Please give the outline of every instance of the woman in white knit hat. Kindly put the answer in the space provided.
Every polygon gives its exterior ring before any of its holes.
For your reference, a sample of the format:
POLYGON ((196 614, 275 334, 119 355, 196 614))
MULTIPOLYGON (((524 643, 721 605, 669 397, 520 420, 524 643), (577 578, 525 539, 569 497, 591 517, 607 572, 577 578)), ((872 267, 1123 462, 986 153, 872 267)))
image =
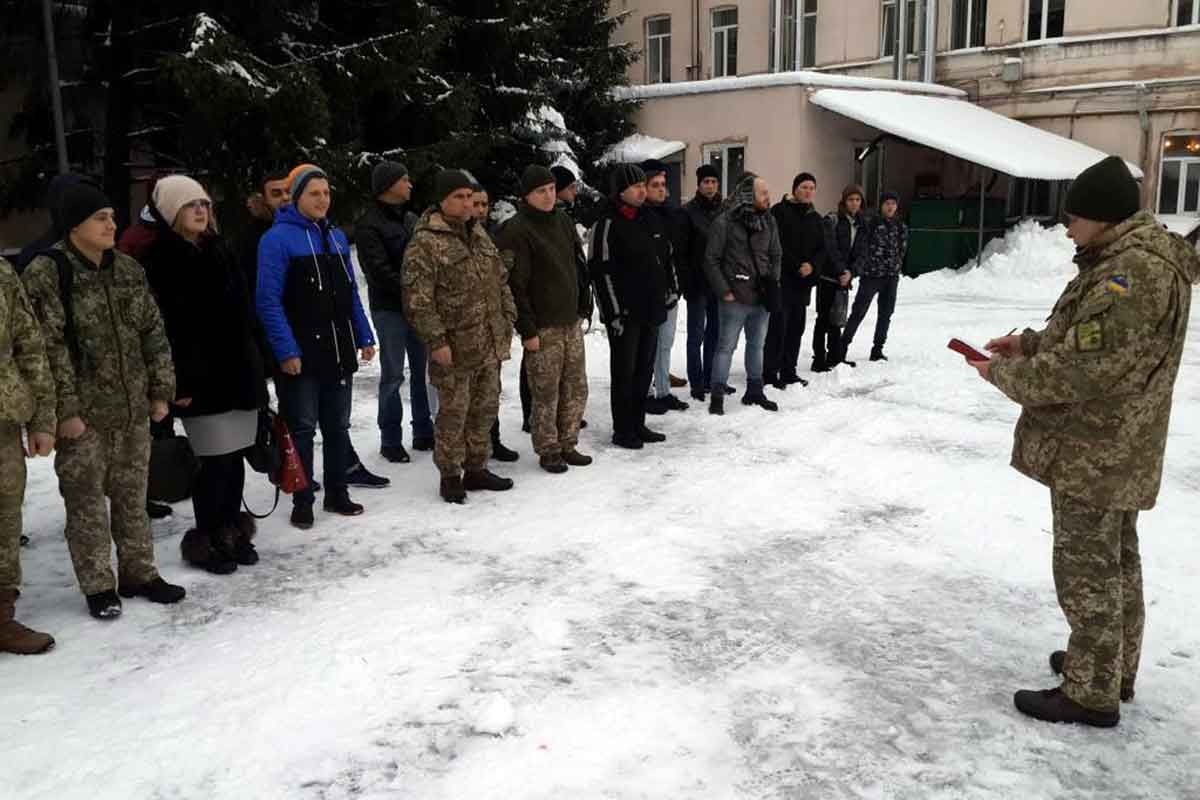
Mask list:
POLYGON ((158 180, 150 203, 160 220, 158 235, 144 257, 144 267, 161 309, 170 341, 177 378, 176 409, 201 464, 192 496, 196 527, 185 534, 182 546, 184 560, 218 574, 226 574, 259 560, 253 545, 254 519, 241 510, 245 474, 243 453, 256 439, 258 412, 267 402, 264 368, 255 341, 256 318, 249 289, 234 252, 217 231, 211 199, 202 186, 192 178, 176 175, 158 180))

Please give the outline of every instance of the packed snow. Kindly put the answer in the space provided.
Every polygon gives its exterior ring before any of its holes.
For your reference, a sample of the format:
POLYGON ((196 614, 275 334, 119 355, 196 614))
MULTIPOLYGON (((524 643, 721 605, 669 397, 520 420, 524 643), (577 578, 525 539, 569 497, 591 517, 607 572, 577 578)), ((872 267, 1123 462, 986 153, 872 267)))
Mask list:
MULTIPOLYGON (((697 407, 651 421, 670 441, 633 454, 610 447, 606 336, 595 329, 587 337, 591 395, 581 446, 597 463, 560 477, 541 473, 520 428, 516 360, 505 362, 502 431, 522 461, 493 468, 516 479, 516 490, 451 507, 436 498, 437 474, 425 452, 408 465, 386 465, 376 456, 374 365, 359 372, 352 435, 367 463, 395 481, 390 490, 354 492, 368 512, 352 521, 318 513, 316 528, 304 534, 287 526, 286 505, 261 527, 261 563, 221 578, 182 567, 177 546, 192 517, 187 502, 154 528, 161 571, 189 588, 189 598, 171 609, 131 600, 115 623, 92 621, 75 586, 62 535, 63 511, 48 461, 32 463, 26 509, 25 587, 18 618, 56 635, 59 646, 46 657, 0 657, 6 800, 173 798, 180 800, 692 798, 1112 799, 1193 797, 1200 782, 1200 588, 1194 508, 1200 481, 1200 314, 1194 317, 1179 383, 1161 503, 1140 522, 1149 620, 1136 701, 1123 706, 1121 727, 1108 731, 1053 726, 1023 718, 1011 707, 1012 690, 1055 685, 1045 659, 1068 635, 1051 586, 1049 493, 1007 467, 1017 409, 945 348, 952 335, 977 341, 1043 320, 1073 268, 1062 231, 1025 226, 996 246, 981 268, 903 281, 886 363, 866 363, 873 314, 851 351, 859 368, 812 377, 812 386, 770 393, 783 407, 775 416, 732 400, 722 419, 697 407)), ((252 476, 247 501, 258 510, 269 506, 267 487, 252 476)), ((681 313, 673 370, 683 375, 685 313, 681 313)), ((732 380, 744 385, 739 356, 732 380)))

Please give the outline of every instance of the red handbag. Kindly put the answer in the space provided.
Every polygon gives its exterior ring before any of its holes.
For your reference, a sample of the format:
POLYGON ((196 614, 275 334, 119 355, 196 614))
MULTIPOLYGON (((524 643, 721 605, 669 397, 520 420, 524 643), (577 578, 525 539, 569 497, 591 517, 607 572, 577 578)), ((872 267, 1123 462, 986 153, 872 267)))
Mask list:
POLYGON ((309 487, 309 481, 301 459, 290 432, 280 415, 276 415, 273 420, 273 427, 279 453, 279 468, 271 481, 284 493, 291 494, 304 491, 309 487))

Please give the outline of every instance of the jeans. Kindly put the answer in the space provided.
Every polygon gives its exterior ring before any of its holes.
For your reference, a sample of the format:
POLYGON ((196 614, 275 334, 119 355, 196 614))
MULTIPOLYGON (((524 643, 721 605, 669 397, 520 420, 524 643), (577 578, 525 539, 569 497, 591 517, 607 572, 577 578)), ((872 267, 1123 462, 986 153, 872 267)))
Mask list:
POLYGON ((406 357, 412 374, 410 389, 413 433, 414 437, 428 437, 433 435, 433 425, 426 388, 426 348, 409 326, 401 311, 375 310, 372 315, 380 345, 380 379, 378 405, 378 423, 381 433, 381 447, 402 446, 404 411, 400 390, 405 381, 404 373, 406 357))
POLYGON ((658 338, 653 380, 654 396, 661 399, 667 397, 671 392, 670 377, 671 355, 675 338, 678 309, 677 305, 667 311, 667 320, 658 327, 658 338))
POLYGON ((895 308, 898 290, 899 276, 880 278, 864 277, 860 279, 850 316, 842 337, 843 348, 848 348, 852 341, 859 326, 866 315, 873 299, 878 295, 878 306, 873 346, 877 349, 882 349, 887 340, 891 318, 895 308))
POLYGON ((306 375, 295 376, 281 375, 275 380, 281 413, 288 426, 310 482, 309 488, 292 496, 295 505, 311 505, 314 497, 311 482, 314 477, 314 438, 316 427, 320 427, 323 445, 323 485, 326 499, 345 494, 350 450, 349 425, 352 396, 352 385, 349 379, 323 382, 306 375))
POLYGON ((718 301, 714 295, 704 294, 687 298, 687 370, 689 383, 692 391, 700 390, 709 391, 713 368, 713 359, 718 345, 719 327, 719 310, 718 301))
POLYGON ((622 334, 616 335, 609 329, 611 387, 610 398, 614 435, 634 437, 645 424, 645 405, 652 378, 656 351, 658 326, 654 325, 640 324, 625 320, 622 334))
POLYGON ((795 376, 801 348, 802 338, 806 327, 809 293, 793 290, 785 286, 782 291, 782 306, 780 310, 771 314, 764 351, 765 370, 767 379, 772 382, 779 378, 795 376))
POLYGON ((242 451, 229 454, 199 458, 199 469, 195 480, 192 498, 197 530, 210 532, 223 527, 236 525, 242 501, 245 478, 245 466, 242 451))
POLYGON ((720 306, 720 338, 712 375, 712 386, 727 385, 734 355, 743 327, 746 333, 746 344, 744 356, 748 384, 761 386, 763 382, 763 370, 764 350, 770 314, 763 305, 746 305, 735 302, 722 302, 720 306))

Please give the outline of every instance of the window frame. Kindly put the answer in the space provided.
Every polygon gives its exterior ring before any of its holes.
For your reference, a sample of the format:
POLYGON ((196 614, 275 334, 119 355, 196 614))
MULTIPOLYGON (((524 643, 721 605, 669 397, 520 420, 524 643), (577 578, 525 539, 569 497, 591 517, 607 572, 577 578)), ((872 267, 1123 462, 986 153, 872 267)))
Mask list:
MULTIPOLYGON (((1186 150, 1178 153, 1164 154, 1160 158, 1157 190, 1155 194, 1155 212, 1184 216, 1200 216, 1200 198, 1195 209, 1188 212, 1185 207, 1188 174, 1194 170, 1200 174, 1200 150, 1186 150), (1171 212, 1162 211, 1163 183, 1168 162, 1179 163, 1181 168, 1177 190, 1175 210, 1171 212)), ((1178 139, 1200 139, 1200 131, 1185 131, 1173 131, 1164 135, 1163 139, 1173 138, 1178 139)))
POLYGON ((671 16, 667 14, 656 14, 646 18, 644 22, 644 34, 646 42, 646 84, 671 83, 671 76, 670 49, 673 32, 671 24, 671 16), (658 58, 659 74, 657 80, 653 79, 651 72, 651 61, 650 54, 652 45, 658 48, 658 58), (668 22, 668 32, 664 34, 650 34, 650 24, 664 21, 668 22), (665 73, 663 69, 663 55, 664 47, 667 55, 665 73))
POLYGON ((911 25, 912 34, 908 43, 907 55, 909 59, 919 56, 921 46, 923 42, 923 25, 918 25, 915 18, 920 10, 920 3, 916 0, 881 0, 880 33, 880 59, 895 58, 896 54, 896 38, 887 36, 887 12, 891 7, 893 17, 898 25, 898 2, 908 2, 912 7, 911 12, 906 18, 906 24, 911 25), (888 51, 889 44, 892 49, 888 51))
POLYGON ((1173 0, 1172 5, 1170 23, 1169 27, 1185 27, 1195 25, 1200 25, 1200 0, 1192 0, 1192 18, 1190 22, 1186 22, 1180 23, 1178 20, 1183 0, 1173 0))
POLYGON ((702 164, 711 164, 711 155, 718 152, 721 157, 721 190, 727 196, 732 190, 732 183, 738 176, 729 174, 730 160, 728 153, 736 149, 742 151, 742 170, 745 171, 747 145, 746 141, 730 141, 704 144, 701 149, 701 156, 702 164))
POLYGON ((1028 0, 1025 17, 1025 42, 1054 40, 1065 36, 1066 0, 1062 0, 1063 6, 1064 30, 1054 36, 1048 36, 1049 28, 1049 5, 1055 0, 1028 0), (1030 13, 1034 4, 1041 4, 1041 27, 1040 36, 1031 39, 1029 28, 1030 13))
POLYGON ((712 78, 737 77, 737 35, 740 24, 740 17, 737 6, 721 6, 710 9, 710 39, 712 50, 712 78), (716 21, 716 14, 734 11, 736 21, 731 25, 717 26, 716 21), (729 71, 729 35, 732 30, 734 45, 734 70, 729 71), (717 40, 719 34, 722 38, 721 57, 719 62, 717 40), (717 69, 718 63, 722 64, 722 70, 719 74, 717 69))
POLYGON ((953 0, 951 7, 950 34, 950 51, 976 49, 986 47, 987 27, 987 8, 988 0, 953 0), (958 3, 962 3, 966 11, 966 20, 964 28, 967 41, 960 45, 955 43, 954 39, 958 20, 958 3), (980 5, 983 18, 983 25, 979 27, 979 21, 975 19, 974 14, 976 4, 980 5), (973 34, 977 31, 981 37, 978 42, 973 41, 973 34))

